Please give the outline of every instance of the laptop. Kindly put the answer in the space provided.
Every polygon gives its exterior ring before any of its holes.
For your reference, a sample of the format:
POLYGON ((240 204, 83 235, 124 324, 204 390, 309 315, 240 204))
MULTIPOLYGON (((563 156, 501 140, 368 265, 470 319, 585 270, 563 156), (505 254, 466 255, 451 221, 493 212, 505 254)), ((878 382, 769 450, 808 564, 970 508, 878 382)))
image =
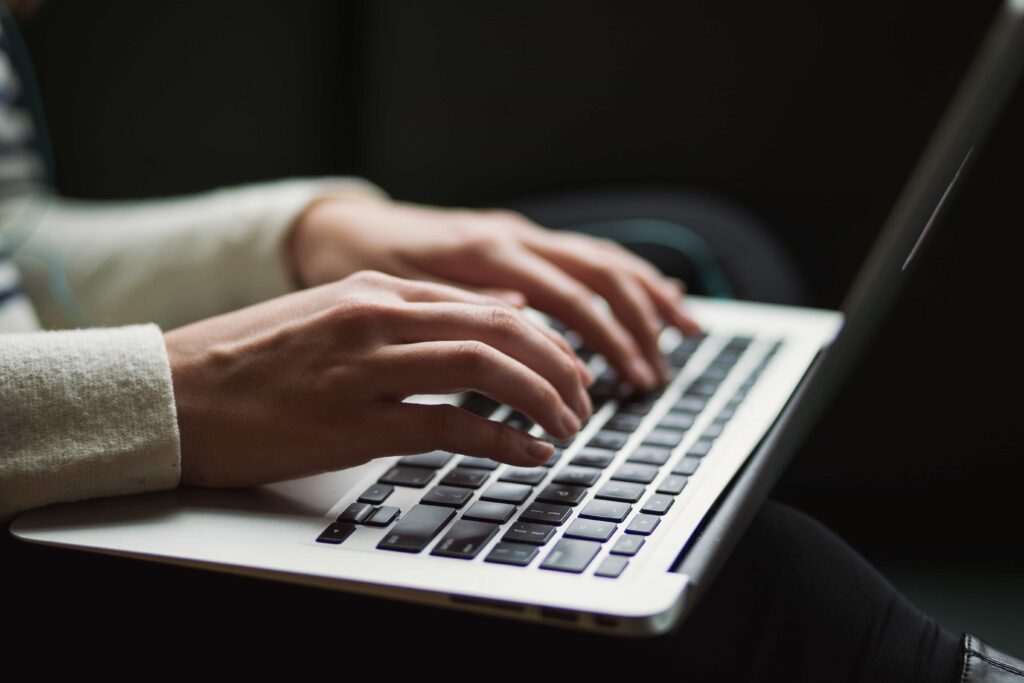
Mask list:
MULTIPOLYGON (((706 333, 685 338, 667 329, 660 340, 673 368, 673 380, 661 391, 637 396, 566 330, 598 379, 590 390, 596 410, 577 437, 561 443, 545 467, 522 468, 448 452, 384 458, 351 469, 242 490, 183 489, 53 506, 24 513, 11 525, 11 533, 24 541, 209 569, 478 612, 613 635, 653 635, 668 632, 684 619, 746 528, 793 453, 881 323, 898 292, 922 241, 1010 94, 1024 62, 1024 0, 1011 0, 1000 10, 973 63, 859 273, 840 312, 690 297, 693 312, 706 333)), ((427 403, 455 403, 472 412, 544 435, 528 418, 479 394, 410 398, 427 403)))

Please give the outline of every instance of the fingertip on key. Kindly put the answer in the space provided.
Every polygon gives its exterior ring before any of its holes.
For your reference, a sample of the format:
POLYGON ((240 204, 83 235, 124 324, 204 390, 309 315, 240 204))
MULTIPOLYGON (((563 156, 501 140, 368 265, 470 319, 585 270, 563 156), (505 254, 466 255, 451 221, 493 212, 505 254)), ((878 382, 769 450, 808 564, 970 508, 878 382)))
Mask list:
POLYGON ((527 447, 527 455, 533 460, 541 464, 547 462, 553 454, 555 449, 554 445, 540 440, 532 439, 527 447))

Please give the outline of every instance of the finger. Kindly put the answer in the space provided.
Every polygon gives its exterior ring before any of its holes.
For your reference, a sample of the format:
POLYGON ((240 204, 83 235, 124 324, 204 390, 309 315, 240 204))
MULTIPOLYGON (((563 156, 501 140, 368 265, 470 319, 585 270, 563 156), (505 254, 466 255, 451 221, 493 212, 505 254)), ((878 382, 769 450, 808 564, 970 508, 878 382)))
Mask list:
POLYGON ((646 281, 642 282, 655 304, 661 316, 670 324, 678 328, 684 335, 697 334, 701 333, 701 327, 686 308, 684 298, 685 289, 673 285, 673 292, 667 293, 660 288, 652 285, 646 281))
POLYGON ((611 258, 618 259, 636 275, 650 296, 663 319, 686 334, 698 334, 702 329, 685 308, 684 299, 686 292, 685 283, 675 278, 667 278, 648 262, 617 244, 609 241, 611 258))
MULTIPOLYGON (((424 281, 442 285, 462 291, 477 292, 484 296, 492 296, 507 304, 519 309, 524 308, 528 302, 526 296, 521 292, 515 289, 496 287, 477 287, 444 279, 410 267, 409 276, 424 281)), ((574 358, 580 375, 585 384, 589 386, 595 379, 593 375, 582 361, 578 357, 561 335, 539 322, 528 318, 532 323, 546 334, 566 352, 574 358)), ((449 300, 440 298, 430 298, 424 294, 418 294, 416 300, 422 301, 434 300, 432 301, 449 300)), ((466 303, 475 303, 475 300, 466 299, 466 303)), ((589 404, 589 395, 586 402, 589 404)))
POLYGON ((669 369, 658 344, 662 323, 659 313, 648 292, 637 280, 634 274, 609 264, 607 259, 602 260, 596 250, 566 250, 556 243, 546 245, 542 255, 601 295, 630 332, 641 349, 651 369, 665 382, 670 378, 669 369))
POLYGON ((572 350, 564 340, 560 344, 520 312, 500 307, 476 306, 444 302, 412 304, 394 327, 398 337, 392 341, 403 344, 434 341, 478 340, 515 359, 548 380, 558 391, 565 403, 573 408, 580 419, 587 419, 593 411, 572 350))
POLYGON ((440 450, 487 458, 517 466, 537 466, 546 462, 554 452, 554 446, 530 436, 525 432, 494 421, 482 418, 450 405, 423 405, 408 403, 385 403, 371 420, 371 425, 381 436, 380 446, 389 454, 409 454, 440 450))
POLYGON ((680 279, 668 278, 650 263, 619 244, 608 240, 595 239, 583 234, 560 234, 559 239, 579 239, 579 249, 585 250, 588 243, 599 251, 608 259, 628 269, 635 274, 649 294, 658 312, 669 324, 678 328, 684 334, 696 334, 700 332, 700 327, 686 309, 683 300, 686 293, 686 286, 680 279))
POLYGON ((381 400, 402 400, 414 394, 448 394, 468 390, 477 391, 526 414, 550 433, 562 438, 569 438, 579 431, 582 421, 565 402, 557 390, 549 381, 529 367, 483 342, 475 340, 458 341, 431 341, 382 347, 369 358, 368 368, 373 371, 374 391, 381 400))
POLYGON ((631 336, 617 319, 604 313, 593 301, 594 293, 583 284, 550 262, 530 251, 522 249, 486 263, 491 280, 506 286, 512 286, 525 294, 532 305, 561 320, 574 329, 633 385, 644 389, 653 387, 656 380, 641 351, 631 336))
POLYGON ((586 386, 590 386, 596 380, 593 374, 572 348, 564 337, 547 325, 539 321, 529 318, 527 318, 530 323, 534 325, 564 351, 572 357, 582 380, 586 386))

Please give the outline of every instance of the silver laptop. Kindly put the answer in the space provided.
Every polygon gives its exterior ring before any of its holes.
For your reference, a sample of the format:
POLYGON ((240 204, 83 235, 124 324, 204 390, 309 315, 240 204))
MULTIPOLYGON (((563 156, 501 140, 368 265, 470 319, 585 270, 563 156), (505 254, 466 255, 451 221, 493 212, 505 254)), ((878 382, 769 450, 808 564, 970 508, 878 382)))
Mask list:
MULTIPOLYGON (((953 186, 1005 103, 1024 61, 1024 0, 1013 0, 1002 8, 976 59, 910 179, 839 312, 694 298, 691 307, 707 334, 685 338, 668 329, 660 340, 674 368, 674 380, 661 392, 639 396, 627 392, 600 358, 578 347, 599 379, 592 389, 596 412, 575 439, 561 443, 545 467, 519 468, 445 451, 380 459, 357 468, 245 490, 187 489, 51 506, 21 515, 10 528, 15 536, 27 541, 281 580, 620 635, 658 634, 672 629, 685 616, 746 527, 792 454, 893 302, 905 272, 953 186)), ((478 414, 542 434, 526 417, 477 394, 413 398, 425 402, 453 402, 478 414)))

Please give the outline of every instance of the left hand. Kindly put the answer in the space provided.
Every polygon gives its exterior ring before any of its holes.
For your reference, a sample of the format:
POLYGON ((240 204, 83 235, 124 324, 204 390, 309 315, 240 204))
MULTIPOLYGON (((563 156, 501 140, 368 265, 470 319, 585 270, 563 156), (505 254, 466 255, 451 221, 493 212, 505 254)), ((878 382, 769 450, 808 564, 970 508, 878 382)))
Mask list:
POLYGON ((528 304, 552 316, 579 332, 587 344, 606 357, 627 382, 646 390, 669 378, 668 366, 657 344, 663 324, 675 325, 686 335, 700 330, 685 310, 683 284, 663 276, 653 266, 611 241, 575 233, 546 230, 516 213, 502 210, 443 209, 389 201, 352 202, 341 199, 324 199, 313 204, 296 222, 288 243, 289 259, 301 285, 312 286, 338 280, 360 270, 378 270, 403 278, 431 281, 482 290, 518 305, 528 304), (594 304, 594 293, 608 301, 611 314, 594 304))

